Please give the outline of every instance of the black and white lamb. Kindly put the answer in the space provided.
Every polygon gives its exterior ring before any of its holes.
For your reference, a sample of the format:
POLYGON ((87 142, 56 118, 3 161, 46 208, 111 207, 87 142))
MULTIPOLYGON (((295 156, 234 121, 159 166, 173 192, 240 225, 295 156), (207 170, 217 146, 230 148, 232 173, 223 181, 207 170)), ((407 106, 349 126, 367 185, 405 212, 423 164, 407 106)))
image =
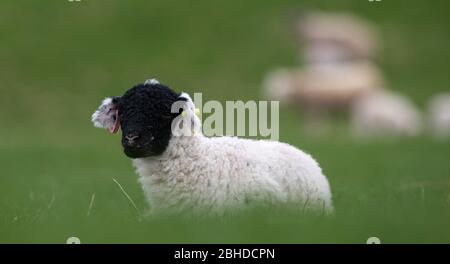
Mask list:
POLYGON ((245 208, 255 203, 266 204, 291 204, 299 208, 330 213, 333 209, 329 184, 319 165, 311 156, 288 144, 272 141, 243 139, 225 136, 208 138, 201 133, 200 120, 196 115, 194 103, 186 93, 177 93, 153 79, 130 89, 122 96, 105 98, 98 110, 91 116, 95 127, 106 128, 113 133, 122 130, 122 144, 125 154, 132 159, 147 198, 153 212, 197 213, 204 212, 216 215, 245 208), (192 129, 193 133, 179 133, 186 127, 192 129))

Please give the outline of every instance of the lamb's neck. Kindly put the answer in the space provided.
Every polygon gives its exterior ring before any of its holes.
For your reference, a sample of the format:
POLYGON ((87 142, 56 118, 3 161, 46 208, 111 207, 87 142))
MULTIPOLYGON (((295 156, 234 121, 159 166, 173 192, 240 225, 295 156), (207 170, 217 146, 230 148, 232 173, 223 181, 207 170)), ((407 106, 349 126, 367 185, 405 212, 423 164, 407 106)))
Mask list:
POLYGON ((164 158, 172 160, 179 158, 183 158, 195 155, 200 152, 203 146, 207 142, 207 138, 202 135, 197 135, 195 136, 188 136, 172 137, 167 148, 165 152, 164 158))
POLYGON ((184 163, 188 160, 197 158, 202 155, 205 144, 207 144, 208 139, 202 135, 198 135, 194 136, 183 136, 177 137, 173 136, 169 142, 168 146, 164 153, 159 156, 136 159, 133 162, 140 176, 145 177, 150 177, 153 175, 158 175, 170 169, 174 168, 174 164, 184 163))

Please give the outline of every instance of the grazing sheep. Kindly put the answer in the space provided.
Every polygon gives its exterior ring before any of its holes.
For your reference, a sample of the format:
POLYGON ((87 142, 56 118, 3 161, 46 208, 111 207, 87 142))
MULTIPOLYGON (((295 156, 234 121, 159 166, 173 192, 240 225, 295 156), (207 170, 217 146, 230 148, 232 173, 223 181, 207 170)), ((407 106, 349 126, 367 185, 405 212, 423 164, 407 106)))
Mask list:
POLYGON ((355 103, 351 111, 351 123, 352 131, 355 136, 363 138, 385 136, 416 136, 422 131, 422 119, 420 111, 417 108, 407 97, 392 91, 384 90, 379 91, 368 94, 358 99, 355 103))
POLYGON ((304 108, 308 114, 314 114, 314 123, 318 119, 317 113, 325 113, 336 110, 349 110, 351 104, 363 94, 384 87, 384 77, 373 60, 376 56, 378 41, 378 34, 376 28, 370 23, 359 17, 345 13, 333 13, 317 11, 308 11, 300 16, 297 28, 298 37, 302 44, 301 50, 303 66, 295 69, 280 69, 268 74, 264 81, 265 95, 269 98, 304 108))
POLYGON ((428 105, 429 119, 432 131, 432 132, 437 138, 444 139, 448 139, 450 136, 450 93, 444 93, 433 96, 428 105))
POLYGON ((304 55, 307 64, 344 62, 356 60, 370 60, 375 57, 378 46, 378 33, 373 24, 360 17, 347 13, 333 13, 317 11, 312 11, 301 16, 298 22, 298 38, 303 45, 304 55))
POLYGON ((207 138, 201 133, 200 121, 195 114, 195 107, 190 97, 186 93, 178 94, 155 80, 151 80, 135 86, 127 91, 123 96, 106 98, 91 118, 96 127, 106 128, 115 134, 120 126, 122 133, 122 144, 125 154, 132 159, 147 198, 153 212, 196 213, 206 213, 212 215, 218 215, 248 207, 253 204, 292 204, 301 209, 331 213, 333 209, 329 184, 316 161, 309 155, 287 144, 271 141, 240 139, 233 137, 219 137, 207 138))
POLYGON ((384 85, 384 81, 381 74, 373 64, 364 62, 356 62, 352 63, 332 64, 318 64, 295 70, 278 70, 268 75, 264 82, 266 96, 274 100, 279 100, 286 103, 292 103, 310 109, 320 108, 325 109, 348 109, 353 101, 363 94, 376 90, 384 85))

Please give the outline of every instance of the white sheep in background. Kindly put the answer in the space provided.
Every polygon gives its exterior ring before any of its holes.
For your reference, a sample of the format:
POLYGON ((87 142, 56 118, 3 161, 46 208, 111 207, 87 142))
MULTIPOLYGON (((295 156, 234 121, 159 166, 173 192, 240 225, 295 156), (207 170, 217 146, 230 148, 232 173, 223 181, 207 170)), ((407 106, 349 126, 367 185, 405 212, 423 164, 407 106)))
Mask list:
POLYGON ((376 57, 376 53, 378 49, 379 34, 374 24, 361 17, 348 13, 325 12, 319 11, 311 11, 302 15, 298 21, 297 28, 298 37, 302 46, 303 57, 306 64, 327 63, 333 63, 363 60, 369 61, 376 57))
POLYGON ((448 139, 450 136, 450 93, 443 93, 434 96, 430 101, 428 105, 429 120, 431 129, 433 134, 438 138, 443 139, 448 139))
POLYGON ((288 144, 271 141, 241 139, 234 137, 220 137, 208 138, 201 134, 200 121, 195 114, 195 107, 190 97, 186 94, 177 94, 165 86, 154 81, 138 85, 126 92, 123 96, 105 100, 108 105, 102 105, 93 116, 93 121, 96 126, 107 128, 113 132, 119 121, 122 132, 122 144, 126 155, 131 158, 139 176, 139 180, 150 203, 152 212, 201 213, 220 215, 247 207, 254 204, 290 204, 296 206, 299 210, 303 209, 331 213, 333 209, 329 184, 316 161, 311 156, 288 144), (184 115, 170 108, 180 102, 184 115), (193 133, 181 133, 186 127, 193 133))
POLYGON ((331 64, 319 64, 293 70, 283 69, 272 72, 266 78, 264 82, 264 86, 267 97, 273 100, 279 100, 283 102, 314 109, 319 108, 328 109, 339 108, 348 109, 351 105, 359 96, 373 91, 384 86, 384 81, 380 72, 370 63, 358 62, 353 63, 331 64))
POLYGON ((417 108, 408 98, 400 94, 386 90, 379 90, 379 91, 368 94, 360 98, 355 102, 351 112, 351 125, 352 131, 355 136, 364 138, 383 136, 416 136, 422 131, 422 119, 420 111, 417 108))

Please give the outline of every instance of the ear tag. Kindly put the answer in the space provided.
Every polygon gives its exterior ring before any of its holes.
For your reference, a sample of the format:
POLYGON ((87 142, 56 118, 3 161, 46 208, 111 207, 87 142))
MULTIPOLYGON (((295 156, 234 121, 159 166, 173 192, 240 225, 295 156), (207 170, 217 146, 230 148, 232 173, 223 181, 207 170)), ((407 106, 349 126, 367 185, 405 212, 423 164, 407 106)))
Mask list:
MULTIPOLYGON (((199 108, 195 108, 195 112, 194 110, 195 116, 196 114, 199 118, 200 116, 200 110, 199 108)), ((181 114, 182 117, 186 117, 187 116, 187 112, 185 111, 184 110, 181 114)))
POLYGON ((200 112, 200 109, 199 108, 195 108, 195 113, 199 118, 201 114, 200 112))

